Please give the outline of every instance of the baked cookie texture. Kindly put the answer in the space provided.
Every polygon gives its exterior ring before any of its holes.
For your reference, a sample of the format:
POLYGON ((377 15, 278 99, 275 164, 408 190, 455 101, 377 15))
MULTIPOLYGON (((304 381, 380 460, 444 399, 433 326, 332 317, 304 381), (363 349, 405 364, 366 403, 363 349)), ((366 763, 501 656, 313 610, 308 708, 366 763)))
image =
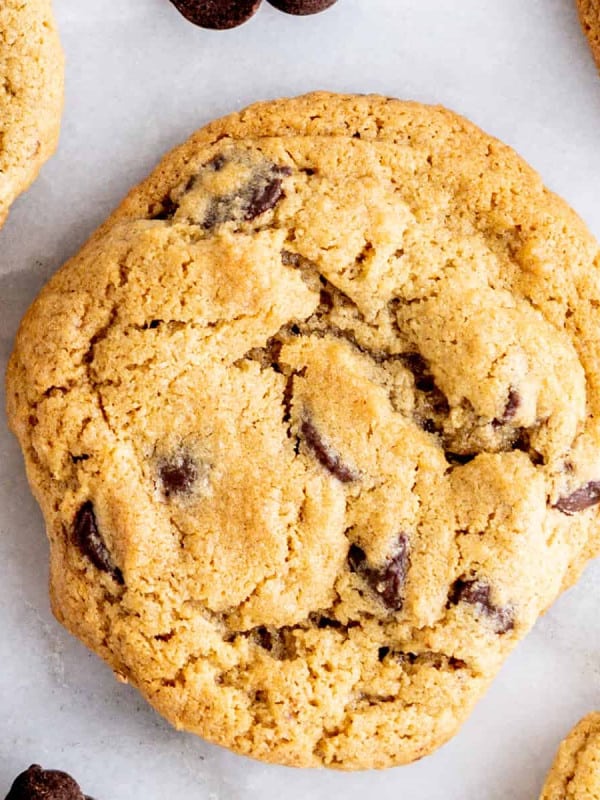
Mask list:
POLYGON ((62 52, 53 18, 50 0, 3 0, 0 4, 0 226, 4 221, 13 200, 32 183, 42 165, 55 150, 58 139, 63 100, 64 65, 62 52))
POLYGON ((579 219, 513 151, 447 110, 392 99, 319 93, 255 106, 209 125, 168 156, 43 290, 21 324, 7 375, 8 413, 24 452, 30 484, 43 510, 51 545, 51 596, 55 616, 176 725, 255 758, 291 765, 358 769, 407 763, 429 753, 454 735, 515 645, 599 548, 600 456, 600 247, 579 219))
POLYGON ((600 70, 600 0, 577 0, 577 4, 580 18, 583 29, 589 41, 596 63, 600 70))
POLYGON ((597 800, 600 796, 600 713, 595 712, 582 719, 561 745, 539 800, 597 800))

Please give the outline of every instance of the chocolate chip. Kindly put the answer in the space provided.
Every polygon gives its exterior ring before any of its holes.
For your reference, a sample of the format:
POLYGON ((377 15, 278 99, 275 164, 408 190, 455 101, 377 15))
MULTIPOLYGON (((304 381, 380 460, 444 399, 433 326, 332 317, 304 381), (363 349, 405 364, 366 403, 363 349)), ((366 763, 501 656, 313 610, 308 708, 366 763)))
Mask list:
POLYGON ((363 577, 380 598, 388 609, 399 612, 402 608, 404 600, 403 592, 410 563, 408 537, 402 532, 398 537, 394 554, 390 558, 381 568, 375 568, 369 565, 364 551, 356 545, 351 546, 348 555, 348 562, 351 570, 363 577))
POLYGON ((282 177, 291 174, 291 170, 286 167, 274 167, 270 174, 265 177, 257 178, 250 186, 250 191, 245 203, 244 220, 250 221, 275 207, 284 196, 282 177))
POLYGON ((337 0, 267 0, 270 4, 279 10, 292 15, 309 15, 321 12, 334 5, 337 0))
POLYGON ((64 772, 52 770, 44 770, 38 765, 31 765, 29 769, 19 775, 15 780, 5 800, 91 800, 91 798, 85 798, 79 786, 75 780, 64 772))
POLYGON ((358 480, 359 476, 355 471, 343 463, 339 455, 330 446, 325 443, 317 429, 311 421, 306 419, 301 423, 300 433, 302 438, 308 447, 313 453, 318 461, 333 475, 342 483, 349 483, 358 480))
POLYGON ((102 538, 98 528, 93 505, 91 501, 86 501, 77 512, 74 522, 74 531, 75 539, 81 551, 92 563, 96 568, 109 574, 119 584, 124 585, 123 576, 119 568, 114 565, 110 554, 102 538))
MULTIPOLYGON (((274 208, 285 195, 282 181, 283 177, 291 175, 291 168, 283 166, 270 165, 257 170, 247 184, 241 187, 237 193, 213 198, 209 204, 202 225, 203 229, 208 231, 221 224, 239 219, 243 221, 250 221, 274 208)), ((214 164, 215 158, 210 164, 214 164)))
POLYGON ((181 453, 174 456, 169 460, 163 461, 159 466, 159 477, 165 497, 169 498, 174 495, 182 495, 189 494, 193 488, 198 476, 198 472, 197 465, 187 453, 181 453))
POLYGON ((584 510, 600 503, 600 482, 596 481, 591 481, 578 489, 570 495, 559 498, 554 507, 566 515, 570 515, 584 510))
POLYGON ((452 587, 449 596, 449 605, 456 605, 461 602, 475 606, 479 613, 485 615, 492 623, 494 629, 497 634, 505 634, 514 628, 514 611, 508 607, 501 607, 494 605, 491 601, 491 589, 489 584, 481 580, 468 580, 458 579, 452 587))
POLYGON ((381 662, 385 661, 384 660, 390 652, 390 648, 386 646, 378 648, 378 660, 381 662))
POLYGON ((170 0, 173 4, 184 17, 194 24, 204 28, 219 30, 230 29, 238 26, 250 19, 260 6, 262 0, 170 0))

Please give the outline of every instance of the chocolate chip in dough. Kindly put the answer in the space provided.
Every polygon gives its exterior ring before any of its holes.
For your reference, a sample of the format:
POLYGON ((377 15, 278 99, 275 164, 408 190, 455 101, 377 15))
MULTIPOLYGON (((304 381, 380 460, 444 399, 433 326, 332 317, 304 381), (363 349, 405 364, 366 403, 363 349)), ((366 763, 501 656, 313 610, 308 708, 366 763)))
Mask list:
POLYGON ((496 633, 500 635, 507 633, 514 628, 514 611, 508 607, 501 607, 494 605, 491 601, 491 590, 489 584, 481 580, 467 580, 459 579, 453 584, 449 597, 449 605, 456 605, 461 602, 474 606, 478 612, 490 620, 496 633))
POLYGON ((581 487, 569 495, 560 498, 553 507, 567 515, 571 515, 575 513, 580 512, 600 503, 600 481, 591 481, 581 487))
POLYGON ((109 574, 118 583, 122 586, 124 582, 122 572, 115 566, 99 531, 92 501, 86 501, 77 512, 74 523, 74 531, 75 539, 81 551, 92 563, 96 568, 109 574))

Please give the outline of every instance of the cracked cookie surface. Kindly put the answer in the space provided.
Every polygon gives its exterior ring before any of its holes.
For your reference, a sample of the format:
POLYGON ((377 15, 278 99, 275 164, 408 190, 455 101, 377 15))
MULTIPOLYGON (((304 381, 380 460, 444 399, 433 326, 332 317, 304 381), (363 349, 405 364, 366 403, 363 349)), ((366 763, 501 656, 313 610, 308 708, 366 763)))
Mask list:
POLYGON ((45 288, 22 322, 8 370, 8 415, 24 451, 30 484, 43 509, 51 545, 51 597, 56 616, 175 724, 247 755, 291 765, 363 768, 403 764, 429 753, 455 733, 517 642, 598 550, 600 459, 600 258, 598 245, 578 218, 514 152, 450 111, 397 100, 321 94, 257 105, 207 126, 170 154, 45 288))
POLYGON ((11 202, 33 182, 42 165, 54 151, 57 145, 63 99, 63 57, 53 19, 50 0, 2 0, 0 7, 0 225, 5 221, 11 202))
POLYGON ((561 744, 539 800, 598 800, 600 796, 600 712, 594 712, 582 719, 561 744))

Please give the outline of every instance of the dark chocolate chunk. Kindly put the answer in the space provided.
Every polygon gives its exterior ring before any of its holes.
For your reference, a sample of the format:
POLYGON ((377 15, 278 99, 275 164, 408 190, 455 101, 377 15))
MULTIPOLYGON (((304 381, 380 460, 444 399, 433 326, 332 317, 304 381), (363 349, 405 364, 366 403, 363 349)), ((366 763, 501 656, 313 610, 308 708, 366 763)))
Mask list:
POLYGON ((279 10, 292 15, 309 15, 321 12, 334 5, 337 0, 267 0, 270 4, 279 10))
POLYGON ((75 539, 81 551, 92 563, 96 568, 109 574, 117 583, 124 585, 123 576, 119 568, 114 565, 110 554, 99 532, 92 502, 87 500, 81 507, 77 513, 74 522, 74 531, 75 539))
POLYGON ((262 0, 170 0, 173 4, 184 17, 194 24, 204 28, 222 30, 233 28, 238 26, 250 19, 260 6, 262 0))
POLYGON ((364 551, 356 545, 351 546, 348 555, 348 562, 351 570, 362 576, 377 594, 388 609, 399 612, 403 606, 403 592, 410 563, 408 538, 405 534, 401 533, 398 538, 395 552, 387 562, 380 568, 376 568, 369 565, 364 551))
POLYGON ((581 487, 569 495, 559 498, 554 507, 566 515, 570 515, 584 510, 600 503, 600 481, 591 481, 581 487))
POLYGON ((168 460, 162 462, 159 467, 159 476, 163 491, 166 497, 169 498, 174 495, 182 495, 189 494, 193 488, 198 476, 198 470, 196 464, 187 453, 181 453, 168 460))
POLYGON ((266 176, 256 180, 250 185, 250 190, 245 202, 244 219, 249 222, 267 211, 275 207, 284 196, 282 177, 291 174, 291 170, 286 167, 276 167, 266 176))
POLYGON ((501 607, 494 605, 491 601, 491 589, 489 584, 481 580, 468 580, 458 579, 452 587, 449 596, 449 605, 456 605, 461 602, 475 606, 479 613, 489 618, 496 633, 505 634, 514 628, 514 611, 508 607, 501 607))
POLYGON ((85 797, 76 781, 70 776, 64 772, 52 770, 44 770, 38 765, 31 765, 29 769, 19 775, 15 780, 5 800, 92 800, 85 797))
MULTIPOLYGON (((220 224, 238 219, 242 221, 250 221, 274 208, 285 195, 282 181, 283 177, 291 175, 291 168, 283 166, 268 165, 266 169, 262 168, 258 170, 248 183, 240 188, 236 194, 212 198, 201 226, 206 230, 211 230, 220 224)), ((215 159, 210 163, 214 168, 215 159)))
POLYGON ((327 445, 321 437, 319 432, 312 422, 306 419, 301 424, 300 432, 301 437, 320 463, 334 476, 343 483, 349 483, 358 480, 359 477, 356 472, 342 462, 341 458, 332 448, 327 445))

